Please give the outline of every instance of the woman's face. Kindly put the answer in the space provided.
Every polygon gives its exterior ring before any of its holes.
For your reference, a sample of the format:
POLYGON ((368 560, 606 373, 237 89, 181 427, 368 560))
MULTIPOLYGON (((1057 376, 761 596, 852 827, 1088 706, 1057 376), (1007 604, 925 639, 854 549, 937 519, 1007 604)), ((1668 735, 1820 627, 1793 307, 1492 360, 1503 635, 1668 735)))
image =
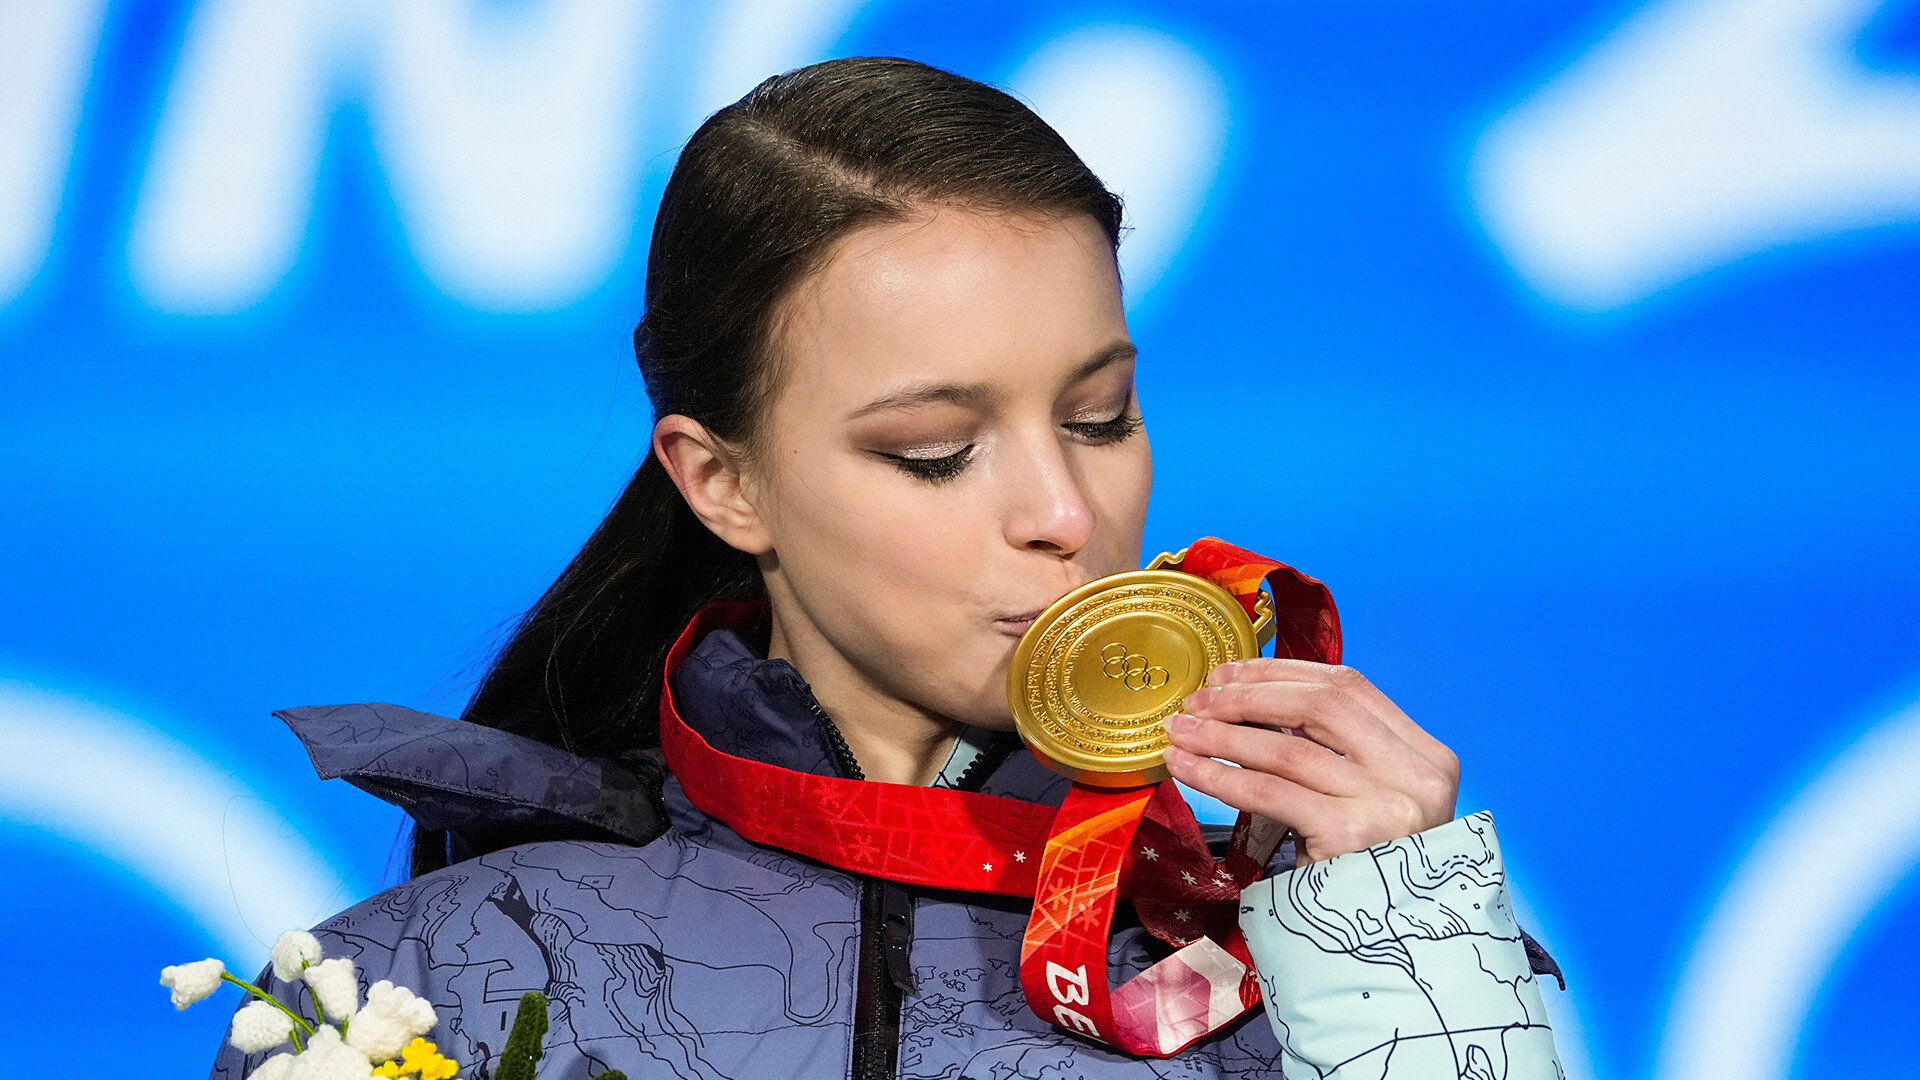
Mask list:
POLYGON ((992 727, 1012 727, 1004 688, 1009 655, 1034 616, 1066 592, 1100 576, 1138 567, 1152 463, 1134 392, 1134 366, 1114 260, 1103 232, 1092 219, 1005 214, 949 207, 850 234, 788 300, 778 341, 781 379, 741 486, 764 531, 762 560, 775 618, 774 653, 793 662, 830 710, 898 711, 992 727))

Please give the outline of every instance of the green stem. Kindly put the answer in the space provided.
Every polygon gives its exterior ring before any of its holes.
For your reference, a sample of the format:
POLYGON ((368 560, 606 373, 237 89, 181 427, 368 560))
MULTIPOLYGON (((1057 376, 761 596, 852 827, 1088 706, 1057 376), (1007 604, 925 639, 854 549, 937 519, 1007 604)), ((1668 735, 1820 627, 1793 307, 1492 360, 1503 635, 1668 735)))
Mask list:
POLYGON ((314 1034, 314 1029, 308 1022, 277 999, 250 983, 240 979, 228 972, 223 971, 221 977, 223 981, 229 982, 240 987, 245 991, 269 1003, 289 1017, 296 1029, 290 1034, 297 1053, 305 1051, 299 1035, 303 1033, 310 1037, 314 1034))
MULTIPOLYGON (((316 1012, 317 1022, 323 1024, 328 1022, 327 1014, 317 994, 309 983, 308 994, 312 1001, 316 1012)), ((302 972, 307 971, 311 965, 303 959, 302 964, 302 972)), ((341 1031, 344 1035, 344 1026, 341 1031)))

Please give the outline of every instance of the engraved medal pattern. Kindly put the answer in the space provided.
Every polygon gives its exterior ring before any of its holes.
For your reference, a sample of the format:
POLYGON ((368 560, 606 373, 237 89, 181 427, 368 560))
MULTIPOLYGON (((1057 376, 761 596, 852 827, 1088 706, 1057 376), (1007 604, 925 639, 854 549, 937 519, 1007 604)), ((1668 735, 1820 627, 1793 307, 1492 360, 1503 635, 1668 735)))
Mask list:
POLYGON ((1168 741, 1162 723, 1217 665, 1256 654, 1249 621, 1232 597, 1207 581, 1173 571, 1137 571, 1096 582, 1070 595, 1036 621, 1014 656, 1022 674, 1014 704, 1022 735, 1048 758, 1072 769, 1107 773, 1160 769, 1168 741))

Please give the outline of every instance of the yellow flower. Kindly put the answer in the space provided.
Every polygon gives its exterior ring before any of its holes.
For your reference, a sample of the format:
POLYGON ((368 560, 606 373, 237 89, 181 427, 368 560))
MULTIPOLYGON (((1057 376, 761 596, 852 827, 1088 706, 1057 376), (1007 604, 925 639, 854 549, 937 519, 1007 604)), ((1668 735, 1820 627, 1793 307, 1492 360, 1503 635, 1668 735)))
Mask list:
POLYGON ((454 1080, 458 1068, 457 1063, 439 1053, 435 1044, 423 1038, 416 1038, 402 1050, 401 1059, 380 1064, 372 1069, 372 1075, 390 1080, 407 1080, 412 1077, 421 1080, 454 1080))
POLYGON ((435 1044, 423 1038, 416 1038, 403 1049, 399 1072, 400 1076, 415 1075, 421 1080, 453 1080, 459 1068, 455 1062, 439 1053, 435 1044))

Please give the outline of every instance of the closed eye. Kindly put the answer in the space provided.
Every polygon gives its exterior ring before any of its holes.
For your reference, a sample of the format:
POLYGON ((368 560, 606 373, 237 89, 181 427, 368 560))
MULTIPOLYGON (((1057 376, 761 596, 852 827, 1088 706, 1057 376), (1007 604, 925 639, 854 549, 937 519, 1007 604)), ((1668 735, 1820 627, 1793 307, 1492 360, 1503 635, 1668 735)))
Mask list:
POLYGON ((1062 425, 1067 430, 1093 444, 1102 445, 1121 442, 1140 432, 1144 426, 1144 417, 1137 414, 1130 415, 1124 412, 1108 420, 1084 422, 1070 422, 1062 425))
POLYGON ((952 479, 960 474, 970 462, 974 449, 974 445, 970 444, 953 453, 938 457, 923 457, 883 453, 878 455, 905 473, 920 479, 936 483, 952 479))

